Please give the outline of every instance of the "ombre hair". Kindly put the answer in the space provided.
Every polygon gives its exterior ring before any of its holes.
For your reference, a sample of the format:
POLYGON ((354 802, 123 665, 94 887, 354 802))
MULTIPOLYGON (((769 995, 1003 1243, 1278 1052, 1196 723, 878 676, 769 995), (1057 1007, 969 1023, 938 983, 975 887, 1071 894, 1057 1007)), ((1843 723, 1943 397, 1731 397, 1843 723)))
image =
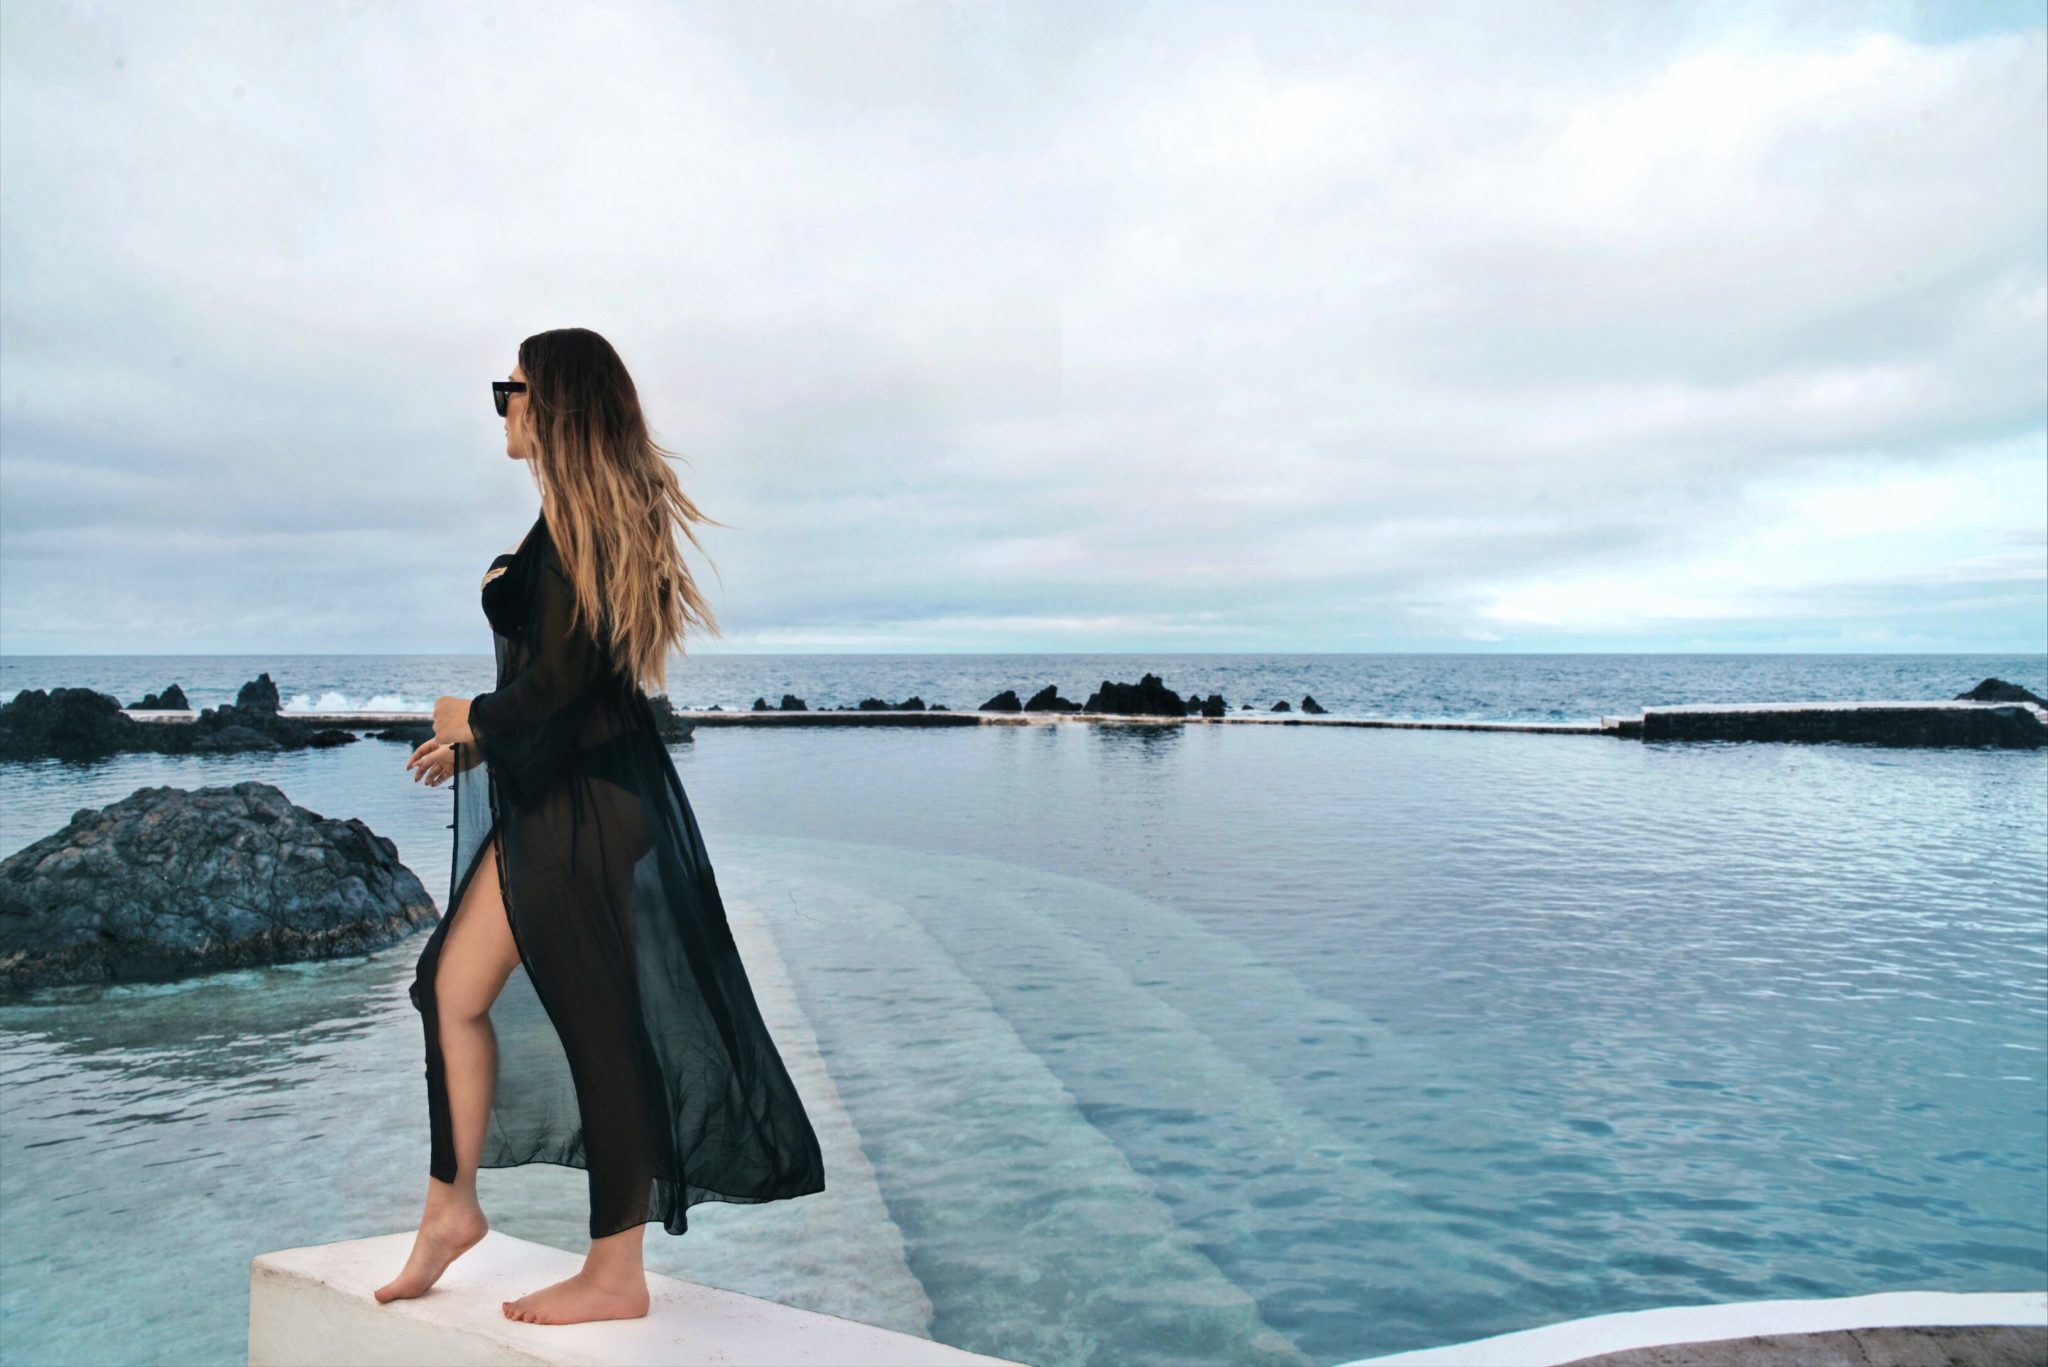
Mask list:
POLYGON ((684 491, 670 461, 684 459, 654 442, 641 408, 635 384, 611 343, 591 329, 565 328, 536 333, 519 344, 518 361, 527 385, 528 465, 540 490, 547 529, 575 590, 576 618, 607 644, 616 668, 628 683, 666 692, 666 658, 671 647, 682 653, 684 638, 693 620, 713 635, 723 636, 683 557, 674 533, 677 528, 702 552, 691 524, 727 525, 703 515, 684 491))

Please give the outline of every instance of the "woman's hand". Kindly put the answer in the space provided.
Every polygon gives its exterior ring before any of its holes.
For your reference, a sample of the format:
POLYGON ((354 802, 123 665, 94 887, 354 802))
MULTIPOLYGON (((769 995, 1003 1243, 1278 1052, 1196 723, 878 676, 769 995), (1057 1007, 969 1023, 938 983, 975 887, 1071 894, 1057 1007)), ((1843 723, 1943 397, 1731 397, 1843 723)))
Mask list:
POLYGON ((434 739, 429 739, 417 748, 407 762, 407 770, 413 773, 415 783, 425 781, 429 787, 437 787, 449 780, 455 772, 456 758, 454 747, 434 739))
POLYGON ((455 696, 441 696, 436 699, 433 715, 433 740, 447 745, 472 742, 474 737, 469 725, 470 698, 455 696))

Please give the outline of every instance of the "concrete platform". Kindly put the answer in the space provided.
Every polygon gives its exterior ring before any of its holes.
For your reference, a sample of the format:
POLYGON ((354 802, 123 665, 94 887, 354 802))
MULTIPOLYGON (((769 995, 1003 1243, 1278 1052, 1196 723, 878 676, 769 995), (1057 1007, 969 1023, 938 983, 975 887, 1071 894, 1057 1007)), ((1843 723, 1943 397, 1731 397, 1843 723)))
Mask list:
POLYGON ((574 1274, 583 1256, 493 1232, 454 1263, 432 1289, 419 1298, 379 1304, 372 1293, 402 1267, 414 1240, 411 1231, 261 1254, 251 1261, 247 1360, 251 1367, 283 1367, 288 1364, 719 1364, 729 1367, 805 1367, 811 1363, 883 1367, 964 1364, 1021 1367, 1005 1360, 966 1352, 915 1336, 649 1272, 651 1311, 643 1318, 568 1325, 539 1325, 507 1320, 500 1303, 574 1274))
MULTIPOLYGON (((1513 722, 1363 718, 1295 713, 1243 713, 1214 718, 1200 716, 1162 717, 1115 713, 983 712, 976 710, 697 710, 675 709, 678 720, 705 727, 903 727, 1034 726, 1066 724, 1114 724, 1164 726, 1228 724, 1534 732, 1596 735, 1611 729, 1598 722, 1513 722)), ((431 725, 430 712, 338 711, 282 713, 285 718, 340 728, 431 725)), ((198 720, 198 711, 144 711, 129 709, 124 714, 139 722, 168 725, 187 724, 198 720)))
POLYGON ((1641 717, 1617 730, 1647 741, 1737 740, 1742 741, 1840 742, 1893 745, 2040 748, 2048 744, 2048 711, 2033 703, 1892 700, 1882 701, 1691 705, 1646 708, 1641 717))
MULTIPOLYGON (((1249 725, 1545 733, 1662 741, 1717 740, 1873 743, 1894 745, 2035 748, 2048 747, 2048 710, 2032 703, 1987 703, 1954 699, 1659 706, 1635 715, 1603 715, 1596 720, 1567 722, 1432 720, 1243 711, 1218 717, 1152 717, 1110 713, 848 710, 676 710, 676 718, 695 727, 899 727, 1037 726, 1067 723, 1134 726, 1249 725)), ((337 711, 281 715, 338 728, 431 724, 431 713, 337 711)), ((198 719, 195 711, 126 711, 130 719, 157 724, 184 724, 198 719)))
POLYGON ((1833 1299, 1763 1301, 1661 1308, 1583 1318, 1462 1343, 1355 1360, 1340 1367, 1648 1367, 2033 1367, 2048 1362, 2048 1290, 2001 1293, 1894 1292, 1833 1299))

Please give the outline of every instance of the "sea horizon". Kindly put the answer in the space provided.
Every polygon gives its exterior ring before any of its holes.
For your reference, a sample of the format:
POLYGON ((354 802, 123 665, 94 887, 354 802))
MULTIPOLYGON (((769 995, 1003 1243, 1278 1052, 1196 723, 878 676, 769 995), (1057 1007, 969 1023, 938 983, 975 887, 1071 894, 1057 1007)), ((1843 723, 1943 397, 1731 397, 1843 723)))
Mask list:
MULTIPOLYGON (((973 711, 1007 688, 1025 699, 1049 683, 1078 705, 1102 682, 1134 683, 1150 672, 1178 696, 1222 694, 1229 711, 1298 709, 1306 695, 1333 716, 1427 720, 1588 721, 1656 706, 1813 701, 1946 700, 1993 676, 2048 697, 2048 654, 1837 652, 1460 652, 723 653, 670 658, 666 696, 678 709, 748 710, 758 697, 774 707, 789 693, 813 710, 856 706, 869 697, 894 705, 911 698, 956 712, 973 711)), ((493 687, 491 656, 471 654, 236 654, 0 656, 0 705, 25 688, 85 687, 114 695, 126 706, 176 682, 196 709, 232 702, 243 685, 267 671, 289 714, 377 710, 426 713, 438 695, 470 696, 493 687)))

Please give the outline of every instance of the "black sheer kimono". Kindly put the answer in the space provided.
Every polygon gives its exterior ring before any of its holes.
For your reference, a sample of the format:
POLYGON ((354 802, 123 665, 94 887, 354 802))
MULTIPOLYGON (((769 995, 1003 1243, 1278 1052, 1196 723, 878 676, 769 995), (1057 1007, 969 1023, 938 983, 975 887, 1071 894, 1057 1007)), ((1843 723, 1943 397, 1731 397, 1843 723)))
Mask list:
POLYGON ((498 687, 471 701, 473 743, 456 746, 452 887, 446 911, 420 955, 410 998, 424 1019, 432 1176, 451 1182, 456 1172, 434 990, 439 951, 483 856, 493 855, 520 961, 490 1012, 498 1049, 498 1071, 479 1165, 503 1167, 541 1161, 587 1169, 592 1239, 658 1220, 671 1235, 686 1231, 685 1209, 704 1199, 755 1204, 824 1190, 821 1154, 811 1123, 758 1010, 735 946, 699 829, 643 691, 614 674, 604 632, 571 627, 572 588, 542 516, 516 550, 496 557, 483 581, 483 607, 495 635, 498 687))

